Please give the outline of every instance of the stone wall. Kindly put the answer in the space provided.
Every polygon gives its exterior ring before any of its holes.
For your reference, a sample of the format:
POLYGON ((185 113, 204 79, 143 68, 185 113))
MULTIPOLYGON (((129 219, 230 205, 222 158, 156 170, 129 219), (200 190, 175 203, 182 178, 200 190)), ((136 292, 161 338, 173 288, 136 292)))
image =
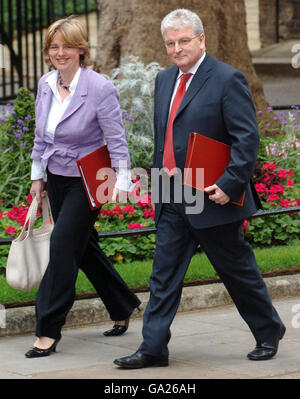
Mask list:
MULTIPOLYGON (((285 40, 300 38, 300 0, 279 0, 279 40, 285 40)), ((264 47, 276 42, 276 1, 264 0, 259 0, 260 22, 260 35, 262 46, 264 47)))

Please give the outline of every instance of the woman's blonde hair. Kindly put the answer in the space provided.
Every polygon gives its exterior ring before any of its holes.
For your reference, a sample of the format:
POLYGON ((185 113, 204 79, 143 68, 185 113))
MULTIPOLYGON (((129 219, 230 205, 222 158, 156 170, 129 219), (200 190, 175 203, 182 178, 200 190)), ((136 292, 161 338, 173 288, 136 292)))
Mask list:
POLYGON ((86 66, 91 64, 89 57, 90 56, 87 31, 85 27, 77 18, 73 15, 67 18, 61 19, 52 23, 48 29, 44 42, 44 47, 43 49, 45 57, 45 61, 48 65, 52 66, 49 56, 49 48, 53 39, 54 35, 59 32, 63 41, 67 44, 71 45, 84 51, 80 56, 80 66, 86 66))

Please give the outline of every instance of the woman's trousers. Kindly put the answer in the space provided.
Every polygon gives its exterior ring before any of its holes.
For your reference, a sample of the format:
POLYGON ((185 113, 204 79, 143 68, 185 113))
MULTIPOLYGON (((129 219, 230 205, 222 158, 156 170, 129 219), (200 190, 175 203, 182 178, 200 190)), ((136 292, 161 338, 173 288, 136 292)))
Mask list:
POLYGON ((137 297, 127 286, 99 246, 97 233, 94 226, 99 210, 91 210, 80 177, 66 177, 52 174, 48 170, 47 187, 53 218, 55 223, 50 242, 50 256, 49 263, 39 288, 36 301, 36 333, 37 337, 46 336, 55 339, 61 337, 61 330, 65 322, 66 317, 75 300, 75 285, 79 268, 81 268, 93 285, 108 311, 112 320, 125 320, 141 302, 137 297))

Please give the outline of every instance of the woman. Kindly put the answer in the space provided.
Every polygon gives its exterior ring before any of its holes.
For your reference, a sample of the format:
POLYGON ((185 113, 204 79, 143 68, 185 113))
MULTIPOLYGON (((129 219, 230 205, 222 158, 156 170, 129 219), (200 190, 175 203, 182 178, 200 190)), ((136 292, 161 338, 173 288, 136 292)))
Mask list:
POLYGON ((72 306, 75 296, 75 284, 79 267, 83 270, 97 291, 115 324, 112 330, 107 331, 104 335, 120 335, 127 330, 130 315, 141 302, 128 288, 98 245, 98 235, 94 228, 99 210, 91 210, 85 193, 75 160, 103 146, 105 139, 110 155, 112 166, 117 172, 117 178, 114 190, 116 200, 130 188, 130 161, 125 133, 123 127, 117 90, 109 81, 87 67, 89 54, 87 33, 81 22, 71 17, 54 22, 49 28, 45 39, 44 50, 47 61, 55 70, 44 75, 39 82, 36 103, 36 129, 33 150, 31 156, 33 160, 31 178, 33 180, 30 192, 40 202, 45 193, 45 180, 55 224, 51 237, 49 264, 39 288, 36 301, 36 334, 38 338, 31 349, 26 353, 26 357, 37 357, 46 356, 55 351, 57 343, 61 338, 61 329, 65 322, 66 315, 72 306), (118 168, 120 162, 128 167, 118 168))

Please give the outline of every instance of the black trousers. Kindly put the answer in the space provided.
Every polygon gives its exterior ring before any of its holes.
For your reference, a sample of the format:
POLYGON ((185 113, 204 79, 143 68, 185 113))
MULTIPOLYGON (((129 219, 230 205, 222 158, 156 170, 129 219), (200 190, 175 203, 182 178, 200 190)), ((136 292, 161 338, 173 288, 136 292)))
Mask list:
POLYGON ((263 342, 277 335, 282 323, 275 309, 272 304, 265 284, 256 262, 254 254, 248 242, 244 240, 243 223, 242 221, 210 228, 200 229, 193 229, 185 217, 182 204, 164 204, 157 228, 156 245, 153 267, 153 272, 150 279, 150 299, 145 310, 143 322, 143 341, 140 347, 142 353, 151 355, 168 356, 168 350, 167 346, 171 336, 170 327, 179 305, 181 297, 183 280, 189 263, 199 243, 225 285, 239 312, 248 325, 257 342, 263 342))
POLYGON ((125 320, 141 302, 137 297, 127 286, 115 269, 98 244, 98 234, 94 228, 94 224, 97 218, 99 210, 91 210, 80 178, 76 177, 67 177, 55 175, 48 171, 47 188, 55 225, 50 239, 50 260, 37 294, 36 303, 36 335, 57 338, 61 337, 61 329, 65 322, 66 317, 73 304, 75 297, 75 285, 79 267, 82 269, 95 288, 108 311, 112 320, 125 320))

